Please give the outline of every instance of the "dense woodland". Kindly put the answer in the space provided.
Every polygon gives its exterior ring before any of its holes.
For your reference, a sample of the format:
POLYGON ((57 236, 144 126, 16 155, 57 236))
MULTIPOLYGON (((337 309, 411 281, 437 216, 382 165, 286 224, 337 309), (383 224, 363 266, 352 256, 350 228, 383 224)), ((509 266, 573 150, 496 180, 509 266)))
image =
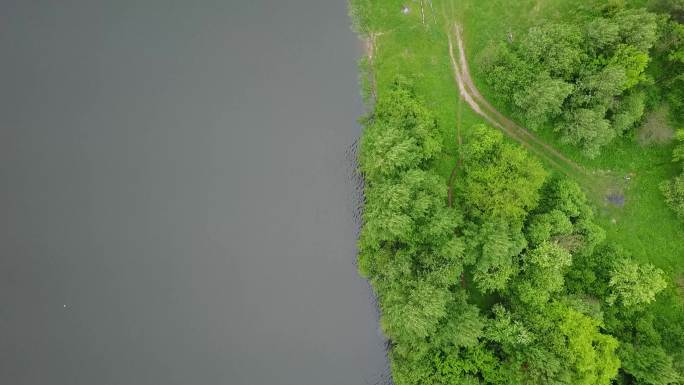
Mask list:
MULTIPOLYGON (((682 121, 684 114, 684 24, 681 24, 683 4, 682 0, 663 0, 653 7, 666 13, 656 13, 643 8, 629 9, 619 2, 609 2, 594 13, 574 22, 542 24, 532 28, 518 41, 507 44, 501 42, 493 43, 479 56, 479 64, 487 75, 485 79, 498 94, 504 97, 520 119, 531 129, 549 126, 560 135, 562 142, 578 146, 586 157, 595 157, 616 138, 628 134, 643 120, 647 106, 653 107, 665 103, 676 121, 682 121), (656 62, 651 73, 646 70, 652 61, 656 62)), ((661 186, 667 202, 681 216, 684 211, 684 176, 679 176, 661 186)), ((676 163, 684 160, 681 145, 672 157, 676 163)), ((684 134, 678 132, 677 139, 684 140, 684 134)))
POLYGON ((481 65, 488 74, 487 80, 500 95, 507 96, 527 126, 534 129, 550 123, 566 142, 580 146, 587 156, 597 156, 601 148, 633 127, 643 116, 647 96, 642 85, 651 84, 655 81, 644 72, 650 60, 649 52, 658 38, 658 17, 642 9, 627 9, 613 10, 608 8, 603 14, 577 23, 549 23, 534 27, 520 40, 513 44, 495 43, 481 56, 481 65))
MULTIPOLYGON (((430 102, 416 93, 416 79, 396 74, 379 90, 365 119, 358 162, 366 183, 363 225, 359 241, 359 270, 372 284, 380 305, 382 329, 389 340, 393 379, 396 384, 568 384, 680 384, 684 382, 684 315, 653 311, 671 280, 664 271, 648 262, 639 262, 620 245, 607 239, 605 230, 597 224, 594 206, 578 183, 548 168, 520 146, 507 140, 500 131, 478 122, 464 131, 462 144, 454 150, 445 143, 438 116, 430 102), (452 200, 447 199, 450 185, 436 165, 448 153, 458 160, 452 200)), ((542 23, 514 41, 492 43, 479 54, 479 61, 492 88, 504 98, 517 118, 532 129, 556 131, 564 143, 578 146, 586 157, 595 157, 617 137, 632 136, 647 112, 667 104, 672 121, 680 121, 684 106, 684 26, 684 1, 662 0, 649 9, 628 7, 617 1, 592 9, 592 16, 560 23, 542 23)), ((684 219, 684 173, 660 184, 662 198, 684 219)), ((678 131, 673 161, 684 165, 684 131, 678 131)), ((377 6, 367 1, 352 2, 352 13, 363 30, 363 7, 377 6)))

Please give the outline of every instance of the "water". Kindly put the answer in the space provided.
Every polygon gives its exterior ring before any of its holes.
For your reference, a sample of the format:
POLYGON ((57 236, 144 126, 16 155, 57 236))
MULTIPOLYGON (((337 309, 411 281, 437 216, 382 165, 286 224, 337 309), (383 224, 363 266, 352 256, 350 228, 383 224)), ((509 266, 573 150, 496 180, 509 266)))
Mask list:
POLYGON ((188 1, 86 0, 44 1, 4 0, 0 5, 0 219, 0 384, 118 384, 343 385, 383 383, 387 377, 384 345, 377 328, 377 316, 367 284, 357 276, 355 265, 355 182, 350 176, 349 151, 360 130, 355 120, 362 112, 355 62, 362 49, 349 27, 345 1, 188 1))

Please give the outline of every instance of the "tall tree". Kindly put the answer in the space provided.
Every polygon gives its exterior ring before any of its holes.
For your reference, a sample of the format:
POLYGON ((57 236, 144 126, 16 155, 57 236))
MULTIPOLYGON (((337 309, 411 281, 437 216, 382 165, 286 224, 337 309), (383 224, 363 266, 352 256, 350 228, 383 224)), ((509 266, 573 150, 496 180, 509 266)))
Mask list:
POLYGON ((440 152, 442 147, 436 128, 435 119, 416 97, 409 82, 403 79, 399 78, 386 93, 378 97, 373 115, 369 117, 361 142, 360 162, 361 168, 366 178, 373 180, 382 177, 393 177, 404 171, 419 167, 432 159, 440 152))
POLYGON ((561 78, 566 80, 570 80, 577 70, 585 55, 581 47, 582 41, 582 35, 579 28, 575 25, 562 23, 548 23, 540 26, 531 28, 519 48, 522 56, 527 58, 531 63, 539 63, 540 66, 548 70, 551 76, 561 78))
POLYGON ((522 269, 523 273, 517 278, 514 287, 514 291, 519 300, 529 305, 536 306, 542 306, 548 302, 553 294, 562 290, 564 285, 564 277, 566 270, 572 263, 572 258, 570 252, 556 243, 545 242, 534 249, 529 251, 522 256, 522 260, 523 264, 522 269))
POLYGON ((580 146, 584 155, 588 157, 593 158, 599 155, 601 147, 609 143, 617 134, 612 130, 609 121, 604 118, 603 112, 582 108, 565 114, 565 122, 556 129, 563 134, 562 140, 563 142, 580 146))
POLYGON ((525 88, 514 93, 513 98, 515 105, 525 111, 524 116, 526 121, 531 128, 535 129, 540 127, 548 121, 560 115, 562 111, 562 105, 565 100, 572 92, 574 88, 572 84, 568 83, 563 80, 551 78, 546 72, 542 72, 532 84, 525 88))
POLYGON ((537 205, 539 198, 539 190, 546 177, 546 173, 540 163, 535 159, 530 157, 521 147, 505 143, 501 133, 483 125, 473 126, 472 132, 462 150, 464 174, 463 182, 460 186, 463 200, 469 215, 480 219, 489 218, 501 218, 515 222, 521 223, 526 213, 537 205))
POLYGON ((627 308, 650 303, 655 300, 655 296, 667 286, 663 271, 650 264, 639 264, 630 260, 624 259, 619 259, 615 264, 611 272, 611 277, 609 283, 611 294, 608 298, 608 304, 614 304, 619 303, 627 308))

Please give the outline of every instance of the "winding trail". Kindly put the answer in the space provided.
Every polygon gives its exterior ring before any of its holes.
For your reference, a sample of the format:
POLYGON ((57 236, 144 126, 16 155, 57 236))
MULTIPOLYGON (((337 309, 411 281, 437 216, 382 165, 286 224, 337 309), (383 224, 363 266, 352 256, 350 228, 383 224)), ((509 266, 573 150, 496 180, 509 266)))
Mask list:
MULTIPOLYGON (((497 110, 480 92, 475 85, 469 70, 462 33, 462 27, 457 23, 446 22, 450 26, 447 32, 449 55, 455 82, 461 97, 458 102, 457 139, 460 148, 462 140, 461 136, 460 117, 463 102, 492 126, 500 130, 557 171, 578 182, 587 192, 594 196, 598 201, 606 199, 607 195, 618 191, 621 195, 623 190, 622 179, 610 170, 588 170, 563 154, 530 131, 516 123, 497 110)), ((375 100, 377 96, 377 86, 374 71, 374 61, 377 48, 376 38, 388 32, 372 32, 367 35, 365 41, 365 48, 369 66, 368 71, 370 94, 371 99, 375 100)), ((453 206, 453 185, 463 162, 460 155, 456 160, 448 181, 448 205, 453 206)))
POLYGON ((475 85, 470 74, 465 52, 460 25, 454 24, 452 33, 447 33, 450 58, 454 75, 461 97, 473 110, 487 121, 521 144, 531 152, 552 165, 565 174, 585 181, 592 176, 581 166, 565 156, 526 129, 512 121, 497 110, 483 97, 475 85), (454 47, 458 51, 458 60, 457 60, 454 47), (456 47, 454 45, 455 36, 456 47))
POLYGON ((374 65, 373 61, 375 52, 376 38, 379 34, 370 32, 367 36, 364 42, 364 47, 366 52, 366 56, 368 61, 368 72, 367 77, 369 82, 370 88, 370 92, 372 100, 375 100, 377 97, 377 89, 376 80, 373 71, 374 65))

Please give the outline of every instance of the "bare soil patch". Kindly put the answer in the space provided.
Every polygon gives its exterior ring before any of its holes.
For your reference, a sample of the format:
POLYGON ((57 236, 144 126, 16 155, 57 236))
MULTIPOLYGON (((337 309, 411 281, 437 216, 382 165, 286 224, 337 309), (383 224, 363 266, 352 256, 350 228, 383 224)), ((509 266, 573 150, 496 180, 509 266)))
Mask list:
POLYGON ((606 201, 610 204, 614 206, 621 207, 623 207, 625 203, 625 198, 624 194, 620 191, 613 191, 615 192, 610 192, 606 197, 606 201))
POLYGON ((672 140, 674 136, 674 131, 669 124, 668 117, 668 111, 667 107, 662 107, 648 114, 644 122, 637 130, 637 142, 643 146, 666 144, 672 140))

